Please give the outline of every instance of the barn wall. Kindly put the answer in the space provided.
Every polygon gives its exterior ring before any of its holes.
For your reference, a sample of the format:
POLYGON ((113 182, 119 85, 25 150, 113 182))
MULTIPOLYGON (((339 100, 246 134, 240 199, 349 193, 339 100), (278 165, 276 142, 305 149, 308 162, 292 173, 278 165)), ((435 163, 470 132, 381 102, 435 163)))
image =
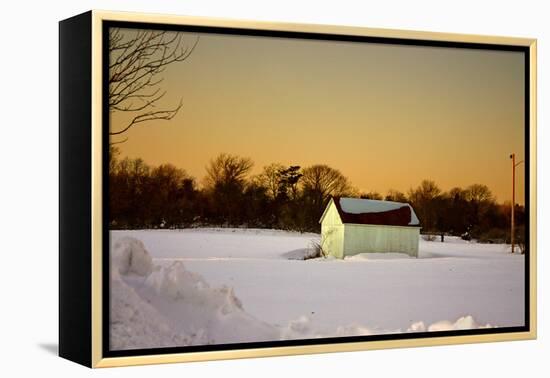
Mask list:
POLYGON ((326 253, 337 258, 343 258, 344 228, 337 210, 333 202, 331 201, 321 224, 321 246, 326 253))
POLYGON ((418 257, 419 236, 420 228, 414 227, 388 226, 346 224, 344 227, 344 255, 346 256, 369 252, 398 252, 405 253, 414 257, 418 257))
POLYGON ((340 216, 336 207, 333 200, 329 201, 329 206, 324 215, 324 217, 322 220, 322 225, 328 225, 332 226, 339 225, 343 225, 340 216))

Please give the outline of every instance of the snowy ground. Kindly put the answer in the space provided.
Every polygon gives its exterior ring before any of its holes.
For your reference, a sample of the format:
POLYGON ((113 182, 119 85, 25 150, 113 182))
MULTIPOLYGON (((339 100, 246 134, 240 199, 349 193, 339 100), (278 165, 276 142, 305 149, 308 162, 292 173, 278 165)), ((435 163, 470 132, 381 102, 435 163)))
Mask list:
POLYGON ((505 245, 468 243, 457 238, 446 238, 446 243, 420 241, 419 259, 402 254, 363 254, 340 260, 327 259, 297 260, 319 236, 271 230, 237 229, 189 229, 185 230, 111 231, 112 276, 111 281, 111 348, 120 349, 226 343, 403 332, 413 332, 486 327, 520 326, 524 324, 524 256, 511 254, 505 245))

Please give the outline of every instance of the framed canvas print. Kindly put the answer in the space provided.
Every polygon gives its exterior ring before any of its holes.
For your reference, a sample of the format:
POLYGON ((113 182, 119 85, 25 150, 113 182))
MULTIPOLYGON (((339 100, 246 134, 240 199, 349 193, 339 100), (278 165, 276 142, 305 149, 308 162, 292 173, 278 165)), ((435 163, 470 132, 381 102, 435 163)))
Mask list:
POLYGON ((450 34, 318 25, 305 25, 93 11, 60 22, 60 356, 87 366, 98 367, 526 339, 536 338, 536 41, 531 39, 450 34))

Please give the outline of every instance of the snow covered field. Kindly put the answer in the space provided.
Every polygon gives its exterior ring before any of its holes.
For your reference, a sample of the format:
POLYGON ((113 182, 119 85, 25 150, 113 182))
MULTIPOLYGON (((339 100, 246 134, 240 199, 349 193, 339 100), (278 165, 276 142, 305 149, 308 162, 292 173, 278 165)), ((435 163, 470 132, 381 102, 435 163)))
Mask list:
POLYGON ((255 229, 189 229, 175 230, 111 231, 111 348, 121 349, 228 343, 404 332, 415 332, 486 327, 520 326, 524 324, 524 256, 509 254, 509 246, 471 243, 447 236, 446 243, 421 241, 418 259, 400 253, 359 255, 340 260, 326 259, 296 260, 306 252, 311 242, 319 240, 319 235, 255 229))

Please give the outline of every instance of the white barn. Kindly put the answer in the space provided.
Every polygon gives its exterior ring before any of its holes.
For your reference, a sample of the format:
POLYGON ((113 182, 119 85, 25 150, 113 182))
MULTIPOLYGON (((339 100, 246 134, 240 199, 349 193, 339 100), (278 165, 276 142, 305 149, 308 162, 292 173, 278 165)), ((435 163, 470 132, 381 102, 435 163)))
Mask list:
POLYGON ((351 198, 345 198, 333 197, 328 204, 320 220, 321 226, 321 246, 326 253, 337 258, 368 252, 396 252, 405 253, 414 257, 418 257, 420 223, 412 207, 407 203, 351 198))

